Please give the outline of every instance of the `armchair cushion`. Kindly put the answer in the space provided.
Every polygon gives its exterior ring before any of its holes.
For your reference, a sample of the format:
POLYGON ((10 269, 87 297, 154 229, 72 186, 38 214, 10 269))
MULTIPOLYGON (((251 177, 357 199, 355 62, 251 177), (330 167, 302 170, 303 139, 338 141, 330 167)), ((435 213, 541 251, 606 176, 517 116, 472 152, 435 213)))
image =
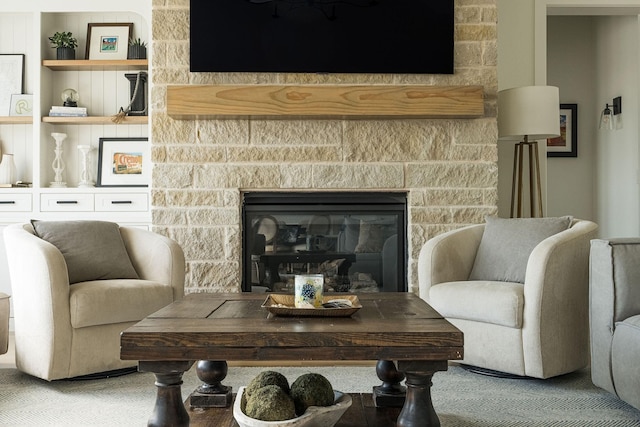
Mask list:
POLYGON ((173 302, 173 290, 171 285, 147 280, 119 279, 121 280, 103 280, 78 283, 70 288, 70 315, 71 325, 76 328, 127 322, 137 321, 173 302))
POLYGON ((572 220, 571 216, 556 217, 505 219, 487 215, 485 228, 470 275, 469 280, 480 280, 524 283, 529 256, 534 248, 544 239, 567 229, 571 226, 572 220))
POLYGON ((129 257, 119 230, 118 224, 104 221, 44 221, 32 220, 31 222, 37 236, 57 247, 65 259, 70 284, 94 280, 117 279, 138 279, 139 277, 129 257))
POLYGON ((430 288, 430 295, 433 307, 445 318, 451 318, 468 320, 504 326, 512 328, 522 328, 524 300, 524 286, 519 283, 488 281, 459 281, 439 284, 430 288))

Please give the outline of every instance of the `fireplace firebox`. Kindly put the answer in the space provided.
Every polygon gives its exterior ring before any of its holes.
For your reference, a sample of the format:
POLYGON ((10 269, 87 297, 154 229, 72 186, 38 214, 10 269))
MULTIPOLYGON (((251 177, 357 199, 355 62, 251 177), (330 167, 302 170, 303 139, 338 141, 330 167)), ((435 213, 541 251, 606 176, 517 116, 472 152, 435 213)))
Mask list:
POLYGON ((242 252, 243 266, 242 291, 293 292, 296 274, 323 274, 326 290, 340 292, 407 292, 407 194, 397 192, 244 192, 243 197, 242 215, 243 219, 242 252))

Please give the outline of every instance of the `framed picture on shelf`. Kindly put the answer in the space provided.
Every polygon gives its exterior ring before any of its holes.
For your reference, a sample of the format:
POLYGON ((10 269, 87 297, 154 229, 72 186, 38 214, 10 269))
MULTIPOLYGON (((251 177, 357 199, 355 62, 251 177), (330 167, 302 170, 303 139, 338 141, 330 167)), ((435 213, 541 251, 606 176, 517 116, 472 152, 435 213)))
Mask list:
POLYGON ((123 138, 113 137, 115 138, 99 138, 98 166, 98 173, 96 186, 103 187, 146 187, 150 184, 151 170, 150 147, 147 137, 123 138))
POLYGON ((118 60, 127 59, 128 47, 129 39, 132 33, 133 23, 88 23, 86 50, 85 58, 91 60, 118 60))
POLYGON ((10 116, 33 116, 33 94, 12 94, 11 99, 10 116))
POLYGON ((560 137, 552 138, 547 139, 547 157, 577 157, 577 104, 560 104, 560 137))
POLYGON ((25 54, 0 54, 0 116, 9 116, 11 105, 11 99, 13 94, 23 94, 23 88, 24 66, 25 54))

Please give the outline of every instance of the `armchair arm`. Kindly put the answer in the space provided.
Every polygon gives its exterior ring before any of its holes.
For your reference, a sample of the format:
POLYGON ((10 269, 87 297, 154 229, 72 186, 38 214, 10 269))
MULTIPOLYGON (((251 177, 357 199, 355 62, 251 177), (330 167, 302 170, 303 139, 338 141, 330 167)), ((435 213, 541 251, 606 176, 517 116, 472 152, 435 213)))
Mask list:
POLYGON ((143 229, 132 227, 120 227, 120 231, 132 263, 139 276, 143 279, 169 284, 173 287, 173 294, 174 300, 181 299, 184 295, 185 261, 183 250, 177 242, 162 235, 143 229))
POLYGON ((590 240, 594 238, 597 230, 597 224, 583 220, 575 220, 571 228, 554 235, 544 240, 535 247, 529 258, 524 284, 525 304, 523 319, 523 340, 525 359, 526 375, 545 378, 585 366, 588 362, 588 278, 589 270, 588 265, 590 240))
POLYGON ((50 373, 62 372, 66 375, 70 358, 71 340, 71 329, 69 299, 69 282, 66 264, 61 252, 53 245, 35 236, 31 224, 15 224, 5 227, 3 233, 7 255, 15 316, 16 362, 21 370, 43 377, 48 377, 50 373))
POLYGON ((418 262, 419 296, 429 302, 429 287, 446 282, 467 280, 473 267, 476 253, 481 241, 484 229, 484 223, 465 227, 447 232, 431 239, 425 243, 420 252, 418 262))

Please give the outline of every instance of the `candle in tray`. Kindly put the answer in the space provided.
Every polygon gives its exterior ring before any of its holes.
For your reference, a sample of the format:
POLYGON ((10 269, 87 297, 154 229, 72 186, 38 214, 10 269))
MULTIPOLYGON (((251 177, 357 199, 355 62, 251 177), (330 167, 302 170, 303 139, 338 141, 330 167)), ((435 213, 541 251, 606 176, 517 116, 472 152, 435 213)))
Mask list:
POLYGON ((321 274, 312 274, 308 275, 295 275, 295 308, 321 308, 323 300, 323 288, 324 276, 321 274))

